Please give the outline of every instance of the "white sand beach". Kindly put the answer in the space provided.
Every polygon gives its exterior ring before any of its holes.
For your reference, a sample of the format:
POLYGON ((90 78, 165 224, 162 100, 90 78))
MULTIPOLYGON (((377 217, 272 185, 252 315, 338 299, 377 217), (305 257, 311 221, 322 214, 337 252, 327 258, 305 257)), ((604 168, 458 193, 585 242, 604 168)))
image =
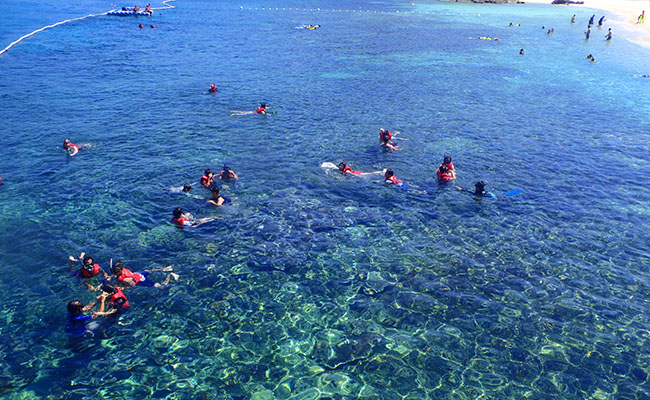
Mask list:
MULTIPOLYGON (((646 20, 648 20, 647 15, 650 11, 650 1, 646 0, 584 0, 584 5, 571 5, 567 6, 561 5, 557 5, 554 7, 586 8, 604 10, 609 23, 617 26, 625 30, 625 37, 634 42, 645 47, 650 48, 650 20, 643 23, 637 23, 639 15, 644 11, 646 12, 646 20)), ((527 3, 531 3, 550 4, 552 0, 526 0, 527 3)))

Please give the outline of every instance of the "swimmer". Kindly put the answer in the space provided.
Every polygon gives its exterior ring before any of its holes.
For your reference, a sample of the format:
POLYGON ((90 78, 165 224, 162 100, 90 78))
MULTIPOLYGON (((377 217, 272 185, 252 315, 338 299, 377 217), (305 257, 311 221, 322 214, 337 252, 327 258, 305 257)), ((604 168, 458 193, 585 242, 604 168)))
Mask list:
POLYGON ((612 30, 610 27, 609 30, 605 38, 606 41, 608 41, 612 39, 612 30))
POLYGON ((139 10, 138 6, 136 4, 133 9, 133 10, 136 14, 139 10))
POLYGON ((448 176, 452 179, 456 179, 455 167, 454 167, 451 156, 445 155, 443 159, 443 161, 440 165, 442 168, 442 166, 446 167, 448 176))
POLYGON ((172 272, 173 268, 171 266, 163 268, 142 271, 133 273, 128 269, 124 268, 122 261, 116 261, 111 270, 113 274, 117 277, 117 282, 127 287, 132 287, 136 286, 161 288, 169 284, 169 283, 172 278, 177 281, 179 279, 179 275, 172 272), (153 282, 153 281, 147 278, 151 272, 170 272, 162 283, 153 282))
POLYGON ((344 175, 348 175, 349 174, 357 176, 364 176, 378 174, 382 174, 383 172, 384 171, 367 172, 355 171, 353 170, 343 162, 340 162, 338 166, 339 171, 344 175))
POLYGON ((76 336, 82 336, 84 335, 93 336, 91 321, 94 317, 98 316, 97 312, 92 315, 84 315, 83 313, 90 310, 96 306, 99 300, 100 295, 96 301, 87 305, 83 305, 79 300, 70 301, 67 306, 68 313, 67 316, 67 323, 65 328, 65 332, 76 336))
POLYGON ((390 142, 391 137, 390 132, 391 131, 385 131, 385 134, 382 135, 381 131, 380 134, 380 139, 381 137, 380 145, 384 148, 389 150, 398 151, 397 144, 394 142, 390 142))
POLYGON ((383 128, 380 128, 379 136, 380 138, 380 143, 386 140, 390 141, 391 140, 408 140, 407 138, 397 137, 398 132, 397 130, 395 134, 394 137, 392 132, 383 128))
MULTIPOLYGON (((77 260, 72 256, 69 257, 71 264, 70 272, 75 276, 82 280, 91 279, 97 277, 101 273, 106 280, 110 280, 110 276, 96 263, 92 257, 82 252, 78 259, 82 261, 81 268, 77 271, 73 273, 73 270, 77 260)), ((95 286, 85 281, 82 281, 82 284, 88 288, 88 290, 93 291, 99 290, 101 284, 95 286)))
POLYGON ((594 21, 595 15, 592 15, 592 16, 589 21, 588 26, 589 27, 593 26, 594 25, 594 21))
POLYGON ((218 90, 217 86, 213 83, 211 83, 209 89, 208 88, 209 93, 217 93, 218 91, 218 90))
POLYGON ((81 148, 81 146, 73 144, 69 139, 65 139, 63 143, 63 149, 67 151, 69 156, 73 156, 76 155, 81 148))
POLYGON ((130 306, 128 300, 120 288, 115 287, 109 284, 105 284, 102 288, 103 294, 99 297, 100 305, 99 310, 94 315, 98 316, 113 315, 118 316, 130 306), (105 311, 107 307, 109 311, 105 311), (106 304, 107 300, 109 304, 106 304))
POLYGON ((591 28, 589 27, 585 33, 586 40, 588 40, 590 36, 591 32, 591 28))
POLYGON ((524 55, 525 54, 525 50, 523 48, 521 49, 520 49, 519 53, 520 55, 524 55))
POLYGON ((254 111, 246 111, 230 110, 231 116, 249 115, 252 114, 260 114, 264 115, 268 114, 267 110, 267 106, 265 103, 261 103, 260 107, 259 107, 254 111))
POLYGON ((458 186, 456 188, 459 190, 468 192, 476 196, 487 197, 491 197, 495 199, 496 199, 496 196, 490 193, 485 190, 485 186, 487 186, 487 182, 483 181, 480 181, 475 184, 475 189, 474 191, 468 190, 466 190, 458 186))
POLYGON ((265 103, 261 103, 260 107, 258 107, 258 109, 253 112, 256 114, 266 114, 266 109, 267 107, 265 103))
POLYGON ((143 28, 143 24, 139 24, 139 28, 142 29, 143 28))
POLYGON ((148 2, 146 5, 145 12, 149 13, 150 15, 152 12, 150 6, 150 5, 148 2))
POLYGON ((444 183, 449 181, 453 179, 449 173, 449 170, 447 166, 443 165, 440 165, 438 169, 436 175, 437 173, 437 178, 439 182, 440 183, 444 183))
POLYGON ((385 171, 384 178, 385 178, 384 183, 394 185, 402 185, 403 183, 401 180, 397 179, 392 169, 388 169, 385 171))
POLYGON ((603 16, 599 19, 598 26, 600 29, 603 25, 604 19, 605 21, 605 16, 603 16))
POLYGON ((207 169, 203 171, 203 175, 201 176, 200 181, 201 185, 207 188, 209 188, 213 185, 214 181, 214 174, 211 169, 207 169))
POLYGON ((220 190, 218 186, 214 185, 211 190, 211 198, 207 200, 207 203, 219 207, 226 203, 227 201, 225 198, 220 195, 220 190))
POLYGON ((514 27, 513 23, 511 21, 508 26, 509 27, 514 27))
POLYGON ((574 14, 571 19, 571 23, 574 24, 576 19, 576 15, 574 14))
POLYGON ((203 218, 196 220, 189 214, 184 214, 181 208, 175 208, 173 211, 173 217, 170 222, 179 227, 197 227, 205 223, 209 222, 213 220, 213 218, 203 218))
POLYGON ((596 62, 595 57, 591 54, 589 54, 585 57, 593 63, 596 62))
POLYGON ((2 182, 2 178, 0 176, 0 187, 3 183, 2 182))
POLYGON ((192 186, 188 183, 187 183, 183 185, 182 190, 185 193, 190 193, 192 190, 192 186))
POLYGON ((150 25, 150 29, 151 28, 153 29, 157 27, 157 25, 150 25))
POLYGON ((238 178, 237 174, 229 167, 228 166, 224 166, 220 173, 218 177, 219 180, 237 180, 238 178))

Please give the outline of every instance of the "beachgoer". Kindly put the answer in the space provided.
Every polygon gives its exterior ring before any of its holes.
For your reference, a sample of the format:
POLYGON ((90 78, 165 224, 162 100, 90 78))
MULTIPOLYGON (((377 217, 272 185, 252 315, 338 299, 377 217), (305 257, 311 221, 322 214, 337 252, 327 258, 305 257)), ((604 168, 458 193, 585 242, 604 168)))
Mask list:
POLYGON ((127 287, 132 287, 138 285, 138 286, 159 288, 168 285, 171 279, 177 280, 179 279, 179 275, 172 272, 172 267, 167 267, 159 269, 146 270, 141 272, 132 272, 128 269, 124 267, 122 261, 116 261, 112 268, 112 272, 117 278, 118 282, 127 287), (160 283, 154 282, 147 278, 151 272, 170 272, 164 281, 160 283))
POLYGON ((117 317, 131 305, 121 289, 106 283, 102 288, 103 294, 99 299, 100 303, 100 308, 94 315, 100 316, 109 315, 114 315, 117 317), (105 311, 107 307, 106 301, 108 301, 108 311, 105 311))
POLYGON ((449 175, 451 179, 456 179, 455 167, 454 167, 451 156, 445 155, 443 159, 443 161, 440 165, 440 166, 444 166, 446 167, 448 171, 448 175, 449 175))
POLYGON ((595 13, 590 19, 588 25, 590 27, 594 25, 594 23, 595 13))
POLYGON ((213 83, 211 83, 209 88, 209 92, 212 93, 217 93, 218 91, 218 90, 217 86, 213 83))
POLYGON ((66 138, 63 143, 63 149, 67 151, 69 156, 73 156, 78 153, 78 152, 81 148, 81 146, 74 144, 68 139, 66 138))
POLYGON ((585 31, 586 39, 587 40, 588 40, 590 36, 591 32, 591 28, 588 28, 586 32, 585 31))
POLYGON ((192 217, 190 213, 184 214, 181 208, 175 208, 173 211, 173 217, 170 222, 179 227, 197 227, 202 224, 212 221, 214 219, 208 218, 202 218, 197 220, 192 217))
POLYGON ((201 177, 200 182, 204 187, 209 188, 213 185, 214 181, 214 174, 211 169, 207 169, 203 171, 203 175, 201 177))
POLYGON ((574 14, 571 19, 571 22, 572 24, 575 23, 576 17, 576 15, 574 14))
POLYGON ((267 107, 265 103, 261 103, 260 107, 258 107, 258 109, 253 112, 256 114, 266 114, 266 109, 267 107))
POLYGON ((520 49, 519 53, 520 55, 524 55, 525 54, 525 50, 523 48, 521 49, 520 49))
POLYGON ((214 185, 211 190, 211 198, 207 200, 207 203, 210 204, 214 205, 218 207, 222 206, 226 201, 226 199, 220 195, 220 190, 218 186, 214 185))
POLYGON ((385 171, 384 178, 385 178, 384 183, 388 184, 401 185, 404 183, 401 180, 397 179, 392 169, 388 169, 385 171))
POLYGON ((237 180, 238 178, 237 174, 229 167, 228 166, 224 166, 220 173, 218 177, 219 180, 237 180))
POLYGON ((641 16, 640 14, 637 20, 637 23, 644 23, 645 19, 645 11, 643 10, 641 14, 641 16))
POLYGON ((612 30, 610 27, 609 30, 605 38, 606 41, 608 41, 612 39, 612 30))
POLYGON ((599 19, 598 23, 598 27, 601 28, 603 25, 604 19, 605 21, 605 16, 603 16, 599 19))
MULTIPOLYGON (((92 329, 96 327, 91 325, 92 319, 96 317, 97 313, 90 315, 84 315, 83 313, 90 310, 96 306, 99 300, 84 306, 79 300, 73 300, 68 303, 67 308, 68 312, 67 317, 67 323, 65 328, 65 332, 76 336, 88 335, 93 336, 92 329)), ((98 296, 99 299, 102 296, 98 296)))
POLYGON ((100 290, 101 283, 96 286, 86 281, 96 277, 101 273, 106 280, 110 280, 110 276, 96 263, 94 261, 93 257, 87 255, 83 252, 79 255, 78 260, 82 261, 81 268, 77 271, 73 272, 77 259, 72 256, 69 257, 71 264, 70 272, 75 276, 82 280, 82 285, 86 286, 90 291, 100 290))

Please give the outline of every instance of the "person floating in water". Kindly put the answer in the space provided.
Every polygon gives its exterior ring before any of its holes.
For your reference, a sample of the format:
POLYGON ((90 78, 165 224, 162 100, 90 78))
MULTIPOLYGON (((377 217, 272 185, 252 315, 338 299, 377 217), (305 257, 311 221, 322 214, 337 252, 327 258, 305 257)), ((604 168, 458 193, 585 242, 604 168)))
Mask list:
POLYGON ((606 35, 605 40, 608 41, 612 39, 612 30, 610 27, 609 30, 607 34, 606 35))
POLYGON ((124 311, 130 306, 129 301, 120 288, 107 284, 102 286, 103 295, 99 297, 100 305, 99 311, 93 315, 100 316, 112 315, 117 318, 124 311))
POLYGON ((229 167, 228 166, 224 166, 220 173, 218 177, 219 180, 237 180, 238 178, 237 174, 229 167))
POLYGON ((77 300, 70 301, 67 306, 67 323, 65 327, 65 332, 75 336, 94 336, 93 331, 100 325, 93 323, 92 319, 96 318, 99 314, 95 313, 92 315, 84 315, 84 313, 94 308, 98 304, 99 300, 102 296, 98 296, 98 300, 87 305, 83 305, 81 301, 77 300))
POLYGON ((476 196, 497 198, 496 197, 496 196, 492 194, 485 190, 486 185, 487 187, 487 182, 483 181, 480 181, 475 184, 475 188, 474 191, 468 190, 466 190, 458 186, 456 188, 459 190, 468 192, 476 196))
POLYGON ((247 115, 252 114, 260 114, 264 115, 268 114, 267 110, 267 106, 265 103, 261 103, 259 107, 254 111, 246 111, 230 110, 231 116, 247 115))
POLYGON ((383 148, 396 151, 400 149, 397 148, 397 143, 393 142, 390 141, 392 137, 392 135, 390 131, 383 130, 383 127, 380 133, 380 144, 383 148))
POLYGON ((94 261, 93 257, 87 255, 83 252, 79 255, 78 259, 82 261, 81 267, 77 272, 73 272, 77 260, 72 256, 69 257, 71 264, 70 272, 80 279, 82 279, 82 284, 92 291, 99 290, 101 285, 101 284, 96 286, 84 280, 90 280, 97 277, 98 275, 102 274, 105 280, 110 280, 110 276, 96 263, 94 261))
POLYGON ((69 156, 73 156, 76 155, 81 148, 81 146, 74 144, 68 139, 66 138, 63 143, 63 148, 66 152, 67 151, 69 156))
POLYGON ((340 171, 343 175, 347 175, 349 174, 357 176, 364 176, 377 174, 381 174, 384 172, 382 171, 366 172, 356 171, 351 169, 346 163, 342 162, 338 165, 339 172, 340 171))
POLYGON ((456 174, 454 164, 453 164, 451 156, 445 155, 443 159, 443 161, 440 165, 440 167, 446 167, 447 171, 448 174, 451 179, 456 179, 456 174))
POLYGON ((523 48, 521 49, 520 49, 519 53, 520 55, 524 55, 525 54, 525 50, 523 48))
POLYGON ((572 24, 575 23, 576 17, 576 15, 574 14, 571 19, 571 22, 572 24))
POLYGON ((220 195, 220 188, 216 185, 214 185, 211 189, 211 198, 207 200, 207 203, 219 207, 227 203, 227 199, 226 199, 220 195))
POLYGON ((173 269, 171 266, 158 269, 147 270, 133 273, 128 269, 124 267, 122 261, 117 261, 112 268, 112 272, 116 277, 119 283, 127 287, 133 287, 135 286, 160 288, 168 285, 171 279, 178 280, 180 275, 171 272, 173 269), (162 283, 153 282, 153 281, 147 278, 151 272, 170 272, 162 283))
POLYGON ((594 21, 595 15, 596 14, 592 15, 589 21, 588 26, 589 27, 593 26, 594 25, 594 21))
POLYGON ((266 109, 267 107, 265 103, 261 103, 257 110, 254 111, 255 114, 266 114, 266 109))
POLYGON ((439 182, 440 183, 444 183, 449 181, 453 179, 450 174, 449 171, 448 167, 444 165, 440 165, 438 169, 436 175, 437 173, 437 178, 439 182))
POLYGON ((207 188, 210 188, 214 183, 214 174, 211 169, 207 169, 203 171, 203 175, 201 176, 200 181, 201 185, 207 188))
POLYGON ((209 89, 208 88, 209 93, 217 93, 218 91, 218 89, 215 83, 211 83, 209 89))
POLYGON ((384 174, 384 183, 393 185, 397 185, 399 186, 403 185, 403 182, 396 177, 393 170, 391 169, 387 169, 384 174))
POLYGON ((591 28, 589 27, 585 33, 585 37, 587 41, 590 37, 591 32, 591 28))
POLYGON ((179 227, 197 227, 205 223, 209 222, 213 220, 213 218, 202 218, 197 220, 192 217, 190 213, 184 214, 181 208, 175 208, 173 211, 173 218, 171 219, 171 223, 179 227))

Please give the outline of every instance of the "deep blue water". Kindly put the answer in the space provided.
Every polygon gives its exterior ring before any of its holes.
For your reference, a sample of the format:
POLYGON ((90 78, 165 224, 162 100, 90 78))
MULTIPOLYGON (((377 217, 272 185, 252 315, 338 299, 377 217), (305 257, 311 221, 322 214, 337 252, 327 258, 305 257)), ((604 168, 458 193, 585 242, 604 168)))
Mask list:
MULTIPOLYGON (((634 76, 648 73, 649 52, 617 36, 607 45, 598 29, 586 43, 582 33, 592 10, 567 7, 354 1, 311 2, 243 3, 178 0, 175 9, 156 12, 152 19, 98 17, 60 26, 27 39, 0 58, 0 213, 0 292, 5 303, 0 316, 0 397, 11 399, 167 398, 172 399, 645 399, 650 398, 649 260, 650 80, 634 76), (90 253, 103 267, 120 258, 132 271, 171 264, 182 279, 162 290, 139 288, 126 291, 132 309, 107 330, 108 339, 75 342, 63 332, 67 301, 92 302, 97 293, 86 292, 67 272, 69 254, 90 253), (222 193, 234 204, 216 210, 202 200, 166 192, 166 188, 193 182, 195 195, 208 196, 197 184, 203 168, 220 169, 225 162, 241 176, 237 183, 222 185, 222 193), (412 187, 406 192, 365 178, 343 177, 318 167, 323 162, 345 162, 363 171, 391 168, 412 187), (216 220, 198 228, 179 230, 168 223, 174 206, 216 220), (480 200, 454 189, 455 184, 468 188, 481 178, 495 194, 521 189, 517 196, 480 200), (452 185, 438 186, 434 173, 444 154, 452 154, 459 178, 452 185), (400 152, 384 153, 377 145, 379 127, 401 131, 400 152), (229 110, 252 110, 265 101, 274 115, 230 116, 229 110), (59 148, 66 136, 86 148, 70 159, 59 148), (293 29, 300 24, 322 24, 316 31, 293 29), (206 94, 210 82, 218 84, 220 94, 206 94), (591 52, 598 61, 592 65, 584 57, 591 52), (550 36, 540 26, 556 28, 550 36), (579 23, 567 23, 575 12, 579 23)), ((112 8, 110 3, 0 2, 0 48, 40 26, 112 8)))

